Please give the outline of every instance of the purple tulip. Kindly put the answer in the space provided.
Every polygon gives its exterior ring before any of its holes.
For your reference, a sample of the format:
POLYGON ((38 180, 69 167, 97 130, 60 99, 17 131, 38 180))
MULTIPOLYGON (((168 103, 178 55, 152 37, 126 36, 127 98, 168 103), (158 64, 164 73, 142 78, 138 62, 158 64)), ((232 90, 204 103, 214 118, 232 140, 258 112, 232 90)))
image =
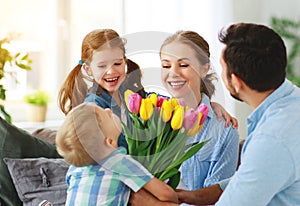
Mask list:
POLYGON ((128 107, 129 111, 135 114, 138 114, 139 112, 142 99, 142 98, 138 93, 134 93, 128 96, 128 107))
POLYGON ((209 109, 205 104, 200 104, 197 109, 197 112, 202 113, 202 117, 200 123, 200 125, 202 125, 206 119, 208 115, 209 109))
POLYGON ((185 112, 184 116, 184 120, 183 125, 184 123, 184 128, 188 130, 189 129, 193 128, 197 122, 198 117, 198 113, 193 109, 192 108, 190 109, 189 110, 185 112))

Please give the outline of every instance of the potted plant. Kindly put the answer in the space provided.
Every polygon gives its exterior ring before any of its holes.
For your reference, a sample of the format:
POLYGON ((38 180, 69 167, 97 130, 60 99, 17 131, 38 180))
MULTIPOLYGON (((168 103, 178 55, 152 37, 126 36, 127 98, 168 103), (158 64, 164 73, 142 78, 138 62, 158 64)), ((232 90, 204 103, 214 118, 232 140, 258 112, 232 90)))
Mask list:
POLYGON ((3 116, 6 120, 7 121, 11 123, 11 117, 7 112, 5 109, 4 104, 5 99, 6 101, 6 90, 1 80, 5 78, 6 75, 11 75, 14 79, 15 77, 5 70, 5 68, 9 63, 11 66, 15 66, 19 68, 27 70, 31 70, 30 64, 32 63, 32 60, 29 58, 27 53, 23 54, 19 52, 15 54, 12 53, 7 49, 4 47, 8 45, 15 37, 16 39, 16 35, 12 34, 10 34, 10 35, 2 39, 0 39, 0 116, 4 115, 3 116))
POLYGON ((287 73, 287 78, 292 81, 295 85, 300 86, 300 78, 299 71, 297 74, 296 69, 299 69, 299 65, 300 47, 300 20, 297 21, 286 18, 271 17, 271 27, 285 40, 286 40, 290 48, 288 52, 287 73))
POLYGON ((28 120, 32 122, 44 122, 46 119, 47 107, 50 100, 50 96, 48 92, 44 90, 39 89, 35 91, 24 96, 24 99, 25 101, 28 105, 28 120))

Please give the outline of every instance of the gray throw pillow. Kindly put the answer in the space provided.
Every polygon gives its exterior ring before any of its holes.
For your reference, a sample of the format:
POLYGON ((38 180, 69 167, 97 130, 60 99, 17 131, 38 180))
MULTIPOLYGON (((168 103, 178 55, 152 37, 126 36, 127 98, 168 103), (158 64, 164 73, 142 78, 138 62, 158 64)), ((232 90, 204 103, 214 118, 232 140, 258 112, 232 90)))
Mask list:
POLYGON ((7 165, 12 178, 19 197, 22 202, 24 206, 37 206, 41 201, 46 200, 50 201, 53 205, 62 206, 65 204, 67 192, 67 187, 66 183, 65 178, 69 165, 62 159, 35 158, 14 159, 8 158, 4 158, 4 161, 7 165))
POLYGON ((22 204, 19 198, 15 188, 11 177, 6 164, 3 162, 3 158, 35 158, 39 157, 56 158, 60 157, 56 150, 55 146, 34 136, 27 132, 8 123, 0 117, 0 198, 1 206, 21 206, 22 204))

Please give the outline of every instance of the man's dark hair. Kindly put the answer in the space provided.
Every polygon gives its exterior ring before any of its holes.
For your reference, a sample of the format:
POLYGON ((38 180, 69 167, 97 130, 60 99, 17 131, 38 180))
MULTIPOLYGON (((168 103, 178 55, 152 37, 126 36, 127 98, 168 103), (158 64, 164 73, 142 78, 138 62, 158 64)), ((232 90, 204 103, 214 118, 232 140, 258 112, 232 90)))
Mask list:
POLYGON ((278 88, 285 80, 287 59, 286 48, 282 39, 278 34, 271 29, 263 25, 247 23, 240 23, 229 26, 226 30, 222 30, 219 34, 219 40, 226 45, 223 55, 223 59, 227 65, 228 71, 227 75, 230 79, 231 74, 235 74, 240 78, 251 88, 260 92, 278 88))

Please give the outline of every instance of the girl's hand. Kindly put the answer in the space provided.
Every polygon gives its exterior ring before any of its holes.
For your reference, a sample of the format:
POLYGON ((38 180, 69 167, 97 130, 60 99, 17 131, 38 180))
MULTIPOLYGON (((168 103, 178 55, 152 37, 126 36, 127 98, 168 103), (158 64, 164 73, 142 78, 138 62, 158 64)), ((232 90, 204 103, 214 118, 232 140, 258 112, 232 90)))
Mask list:
POLYGON ((238 128, 238 123, 237 119, 229 114, 220 104, 215 102, 211 102, 211 105, 218 118, 220 121, 224 118, 226 122, 225 125, 227 127, 229 126, 230 122, 232 123, 232 127, 234 128, 238 128))

